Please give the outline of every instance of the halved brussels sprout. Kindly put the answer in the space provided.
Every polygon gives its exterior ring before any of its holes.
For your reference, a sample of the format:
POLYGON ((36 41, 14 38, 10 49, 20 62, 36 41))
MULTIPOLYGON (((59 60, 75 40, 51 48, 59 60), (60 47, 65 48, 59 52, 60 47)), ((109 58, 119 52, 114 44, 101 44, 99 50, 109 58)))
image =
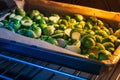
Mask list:
POLYGON ((111 53, 109 51, 105 50, 100 50, 98 53, 98 59, 101 60, 106 60, 110 58, 111 57, 111 53))
POLYGON ((46 39, 47 42, 58 46, 58 43, 56 39, 51 37, 48 37, 47 41, 46 39))
POLYGON ((119 29, 115 31, 114 35, 118 38, 120 38, 120 29, 119 29))
POLYGON ((56 23, 59 21, 60 17, 60 16, 56 14, 51 14, 53 15, 48 18, 51 22, 56 23))
POLYGON ((9 21, 9 26, 12 27, 16 32, 21 26, 20 21, 15 19, 9 21))
POLYGON ((96 46, 98 50, 105 50, 105 49, 104 45, 100 43, 96 43, 96 46))
POLYGON ((31 17, 26 16, 22 18, 21 23, 23 26, 27 27, 32 25, 33 23, 33 21, 29 18, 31 17))
POLYGON ((87 22, 84 27, 84 29, 87 29, 88 30, 93 28, 92 24, 89 22, 87 22))
POLYGON ((99 30, 95 31, 96 34, 101 36, 104 37, 108 37, 108 34, 103 30, 99 30))
POLYGON ((52 25, 45 27, 43 30, 43 34, 46 35, 50 35, 54 34, 55 29, 53 25, 52 25))
POLYGON ((15 15, 17 16, 14 16, 14 19, 21 21, 23 17, 19 15, 15 15))
POLYGON ((66 28, 68 29, 65 29, 64 33, 68 36, 70 36, 70 34, 72 30, 71 28, 66 28))
POLYGON ((96 61, 97 57, 95 54, 96 53, 89 53, 89 56, 87 56, 91 59, 95 59, 96 61))
POLYGON ((85 38, 81 41, 82 46, 88 49, 90 49, 94 47, 96 43, 94 40, 94 39, 87 37, 85 38))
POLYGON ((79 14, 75 14, 74 17, 76 20, 77 22, 78 20, 78 22, 83 20, 85 18, 83 16, 79 14))
POLYGON ((32 10, 31 14, 30 15, 30 16, 33 20, 36 16, 40 15, 40 12, 38 10, 32 10))
POLYGON ((24 17, 25 15, 26 17, 26 12, 21 8, 17 8, 15 11, 16 16, 17 15, 20 15, 24 17))
POLYGON ((58 40, 57 38, 58 44, 58 46, 65 48, 67 44, 65 40, 61 38, 59 38, 58 40))
POLYGON ((97 42, 102 43, 103 39, 103 37, 99 35, 95 35, 96 41, 97 42))
POLYGON ((70 36, 72 39, 80 40, 81 36, 81 34, 79 30, 74 29, 74 30, 71 31, 70 36))
POLYGON ((35 38, 37 37, 35 33, 31 30, 27 29, 20 29, 19 31, 18 29, 18 34, 20 34, 28 37, 35 38))
POLYGON ((40 27, 33 27, 33 29, 32 29, 38 38, 39 37, 40 37, 42 33, 42 31, 40 27))
POLYGON ((105 46, 106 50, 108 50, 110 48, 114 48, 116 46, 111 42, 106 42, 102 44, 105 46))

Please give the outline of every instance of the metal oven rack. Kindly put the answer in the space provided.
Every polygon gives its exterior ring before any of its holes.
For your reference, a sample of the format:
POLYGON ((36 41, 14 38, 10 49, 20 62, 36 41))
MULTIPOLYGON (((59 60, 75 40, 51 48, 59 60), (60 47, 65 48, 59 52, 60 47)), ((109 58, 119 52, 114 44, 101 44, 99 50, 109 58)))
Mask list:
POLYGON ((59 65, 53 64, 39 60, 28 57, 17 55, 9 52, 4 51, 0 51, 0 80, 120 80, 120 63, 111 70, 111 72, 103 74, 97 75, 92 74, 76 70, 72 69, 59 65))

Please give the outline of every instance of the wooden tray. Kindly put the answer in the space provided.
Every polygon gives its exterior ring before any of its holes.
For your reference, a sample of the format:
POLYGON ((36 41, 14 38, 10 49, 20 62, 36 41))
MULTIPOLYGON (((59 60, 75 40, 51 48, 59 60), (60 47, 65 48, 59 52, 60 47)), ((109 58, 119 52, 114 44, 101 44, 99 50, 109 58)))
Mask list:
MULTIPOLYGON (((5 29, 0 28, 0 38, 5 40, 9 40, 13 42, 15 41, 16 42, 20 44, 26 44, 26 46, 24 47, 30 46, 34 46, 40 49, 46 49, 42 52, 38 51, 39 52, 35 54, 33 51, 34 54, 30 53, 25 53, 23 52, 25 56, 25 54, 32 57, 49 61, 54 63, 59 64, 73 68, 84 71, 92 73, 98 74, 102 72, 102 70, 106 69, 106 66, 108 71, 112 65, 113 66, 119 61, 120 57, 120 47, 117 48, 114 53, 110 59, 111 60, 106 60, 100 61, 88 59, 88 58, 84 56, 77 53, 73 52, 67 50, 53 45, 41 40, 32 39, 27 37, 22 36, 12 32, 5 29), (50 51, 46 53, 46 55, 41 55, 45 50, 46 50, 50 51), (47 55, 51 55, 52 56, 50 56, 47 55), (72 63, 75 62, 74 64, 72 63)), ((36 9, 40 10, 42 13, 47 14, 53 13, 57 13, 61 15, 67 15, 65 14, 71 15, 75 13, 79 13, 86 16, 94 16, 103 19, 111 25, 112 27, 120 22, 120 13, 114 12, 110 12, 97 9, 81 6, 74 5, 62 3, 52 1, 40 0, 34 0, 28 1, 30 0, 25 0, 25 4, 24 6, 25 10, 29 10, 36 9)), ((29 47, 30 50, 36 51, 36 48, 33 48, 29 47)), ((3 46, 1 46, 1 48, 6 48, 3 46)))

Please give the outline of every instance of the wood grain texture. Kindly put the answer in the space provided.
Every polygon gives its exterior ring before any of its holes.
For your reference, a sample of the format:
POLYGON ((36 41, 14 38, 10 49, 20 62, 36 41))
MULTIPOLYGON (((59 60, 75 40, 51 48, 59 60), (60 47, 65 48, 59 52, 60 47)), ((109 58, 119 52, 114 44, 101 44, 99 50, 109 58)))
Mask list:
POLYGON ((51 1, 50 0, 46 1, 41 0, 41 1, 42 2, 38 3, 40 1, 38 0, 34 0, 33 2, 39 4, 40 6, 41 4, 41 3, 48 6, 49 7, 51 7, 51 9, 58 8, 58 10, 63 10, 63 8, 65 12, 66 11, 73 13, 79 13, 83 15, 91 16, 95 16, 96 17, 105 19, 110 20, 111 20, 115 21, 120 22, 120 13, 118 12, 113 12, 101 10, 93 8, 82 6, 78 5, 80 6, 76 5, 74 5, 70 4, 57 2, 51 1), (53 5, 55 6, 57 7, 53 7, 53 5))

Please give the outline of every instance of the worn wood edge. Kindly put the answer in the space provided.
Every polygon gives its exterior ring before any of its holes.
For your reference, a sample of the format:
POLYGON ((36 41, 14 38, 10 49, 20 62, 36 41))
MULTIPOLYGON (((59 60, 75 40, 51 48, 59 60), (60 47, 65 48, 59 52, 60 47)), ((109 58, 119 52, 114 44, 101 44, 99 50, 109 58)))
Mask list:
POLYGON ((65 49, 51 44, 42 40, 39 39, 39 40, 24 36, 18 34, 10 31, 6 29, 2 28, 0 28, 0 39, 4 39, 17 42, 20 43, 21 43, 31 46, 35 46, 49 50, 56 51, 56 52, 60 52, 62 54, 67 54, 79 57, 83 58, 87 58, 88 57, 79 54, 65 49))
POLYGON ((88 16, 94 16, 99 18, 103 18, 104 19, 113 21, 118 22, 120 22, 120 13, 118 12, 113 12, 97 9, 88 7, 77 5, 65 3, 58 2, 47 0, 49 1, 43 0, 34 0, 28 1, 30 0, 25 0, 26 2, 32 5, 41 6, 48 7, 50 9, 55 9, 60 11, 64 11, 72 13, 77 13, 88 16), (31 4, 34 3, 36 4, 31 4))
POLYGON ((57 46, 51 44, 44 41, 35 39, 20 35, 16 33, 15 33, 3 28, 0 28, 0 39, 4 39, 17 42, 17 43, 21 43, 25 44, 29 46, 37 46, 38 48, 42 48, 48 50, 59 52, 62 54, 65 54, 73 56, 86 60, 99 63, 105 65, 106 66, 110 66, 115 64, 119 61, 120 55, 120 53, 118 55, 119 50, 120 51, 120 47, 114 52, 117 53, 115 56, 113 55, 110 60, 104 60, 100 61, 96 60, 88 59, 88 57, 77 53, 73 52, 57 46))

